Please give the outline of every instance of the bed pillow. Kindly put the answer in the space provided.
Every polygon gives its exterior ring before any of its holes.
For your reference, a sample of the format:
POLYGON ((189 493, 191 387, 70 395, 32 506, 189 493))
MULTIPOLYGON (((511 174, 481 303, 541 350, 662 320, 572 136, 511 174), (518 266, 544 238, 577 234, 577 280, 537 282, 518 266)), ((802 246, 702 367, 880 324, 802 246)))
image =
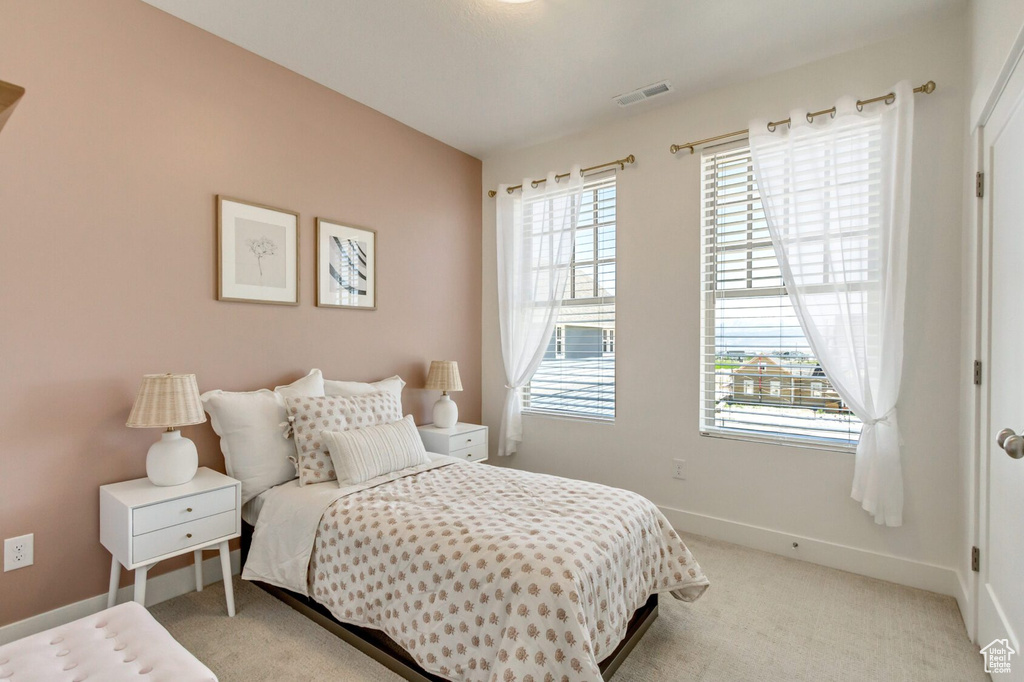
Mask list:
POLYGON ((394 394, 401 405, 402 390, 406 384, 400 376, 396 375, 389 378, 374 382, 364 382, 329 380, 324 379, 325 396, 339 396, 348 397, 384 391, 388 391, 394 394))
POLYGON ((279 386, 272 391, 265 389, 248 392, 232 392, 213 390, 203 393, 201 399, 215 432, 219 437, 227 473, 242 482, 242 504, 270 488, 294 478, 297 470, 289 458, 295 455, 295 446, 285 436, 281 424, 286 421, 285 397, 324 396, 322 373, 315 369, 306 376, 287 386, 279 386))
POLYGON ((400 403, 391 391, 379 391, 363 395, 344 397, 340 396, 310 397, 286 397, 287 414, 294 433, 294 455, 296 459, 300 485, 336 480, 336 475, 327 444, 321 436, 322 430, 345 431, 394 422, 402 419, 400 403))
POLYGON ((411 415, 395 422, 346 431, 323 430, 321 434, 328 447, 339 485, 348 485, 362 483, 376 477, 429 462, 426 451, 411 415))

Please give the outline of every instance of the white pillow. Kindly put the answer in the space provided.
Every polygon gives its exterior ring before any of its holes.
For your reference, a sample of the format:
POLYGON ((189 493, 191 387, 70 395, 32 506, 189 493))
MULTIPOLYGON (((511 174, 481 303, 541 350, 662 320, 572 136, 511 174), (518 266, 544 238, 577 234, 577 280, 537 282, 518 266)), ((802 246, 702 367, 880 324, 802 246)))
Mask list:
POLYGON ((429 462, 426 451, 411 415, 395 422, 345 431, 322 431, 321 437, 327 443, 339 486, 362 483, 378 476, 429 462))
POLYGON ((406 382, 396 375, 373 383, 362 382, 330 380, 324 379, 325 395, 330 396, 350 397, 383 391, 387 391, 394 394, 401 407, 401 395, 406 382))
POLYGON ((314 369, 306 376, 289 385, 276 387, 273 391, 265 389, 249 392, 206 391, 201 397, 205 409, 210 416, 213 429, 219 437, 227 473, 242 482, 242 504, 277 484, 292 480, 296 475, 295 465, 288 458, 295 455, 295 446, 285 435, 281 424, 287 420, 284 397, 324 396, 323 378, 320 370, 314 369))
POLYGON ((327 445, 321 436, 323 430, 345 431, 394 422, 402 419, 400 405, 393 392, 379 391, 374 393, 348 397, 337 396, 285 398, 287 413, 294 435, 294 455, 296 459, 300 486, 337 480, 327 445))

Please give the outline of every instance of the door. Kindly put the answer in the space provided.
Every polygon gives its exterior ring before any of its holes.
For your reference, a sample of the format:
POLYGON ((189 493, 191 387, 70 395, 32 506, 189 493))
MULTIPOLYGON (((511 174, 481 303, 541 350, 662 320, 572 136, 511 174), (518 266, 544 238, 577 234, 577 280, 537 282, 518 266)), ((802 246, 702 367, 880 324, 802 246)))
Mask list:
POLYGON ((979 474, 979 541, 981 556, 978 586, 978 643, 982 648, 999 639, 993 649, 1009 648, 1010 673, 998 675, 1001 680, 1024 680, 1024 655, 1021 647, 1024 635, 1024 437, 1014 435, 1024 433, 1024 66, 1018 66, 990 115, 983 132, 986 194, 983 212, 985 281, 984 290, 983 321, 988 369, 981 416, 982 441, 979 474))

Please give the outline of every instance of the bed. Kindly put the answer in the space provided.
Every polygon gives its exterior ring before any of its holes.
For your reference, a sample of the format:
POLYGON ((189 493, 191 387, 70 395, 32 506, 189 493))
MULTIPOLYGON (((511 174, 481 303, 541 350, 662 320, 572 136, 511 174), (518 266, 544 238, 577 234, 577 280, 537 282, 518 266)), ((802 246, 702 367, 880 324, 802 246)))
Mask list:
POLYGON ((410 680, 488 680, 524 682, 608 679, 657 616, 658 594, 668 593, 684 602, 699 598, 710 584, 695 560, 654 504, 634 493, 601 485, 430 455, 430 461, 355 485, 283 483, 261 494, 245 505, 242 577, 255 583, 410 680))

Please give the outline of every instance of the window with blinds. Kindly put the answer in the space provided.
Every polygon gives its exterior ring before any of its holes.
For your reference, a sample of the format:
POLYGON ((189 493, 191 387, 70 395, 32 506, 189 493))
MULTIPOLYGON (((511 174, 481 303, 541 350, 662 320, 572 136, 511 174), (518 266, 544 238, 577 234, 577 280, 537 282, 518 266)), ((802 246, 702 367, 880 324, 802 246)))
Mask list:
MULTIPOLYGON (((616 188, 614 171, 586 178, 573 247, 570 275, 556 325, 542 362, 523 394, 524 411, 613 421, 615 414, 615 298, 616 276, 616 188)), ((527 205, 523 207, 526 219, 535 207, 527 205)))
POLYGON ((856 446, 862 425, 840 398, 814 356, 789 301, 767 227, 748 147, 706 152, 702 159, 702 333, 700 426, 702 434, 849 450, 856 446))

